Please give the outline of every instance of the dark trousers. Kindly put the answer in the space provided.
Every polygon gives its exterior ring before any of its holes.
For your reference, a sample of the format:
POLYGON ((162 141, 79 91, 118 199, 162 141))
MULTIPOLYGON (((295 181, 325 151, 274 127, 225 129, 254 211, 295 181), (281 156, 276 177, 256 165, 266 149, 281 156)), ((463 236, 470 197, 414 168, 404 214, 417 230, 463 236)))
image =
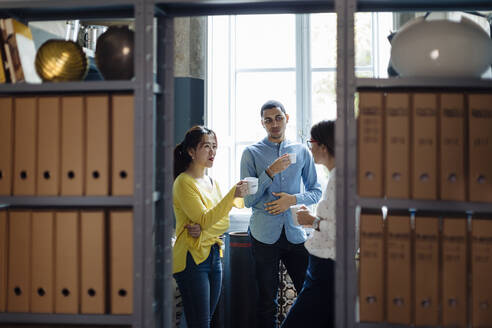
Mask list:
POLYGON ((319 258, 309 254, 309 263, 304 284, 301 291, 283 323, 281 328, 297 328, 301 327, 318 328, 333 328, 335 323, 334 317, 335 309, 334 296, 335 298, 334 288, 335 260, 319 258))
POLYGON ((174 274, 178 287, 182 296, 184 311, 188 328, 209 328, 211 319, 219 300, 222 280, 222 266, 220 256, 219 247, 216 243, 211 249, 210 254, 206 260, 197 266, 189 252, 187 255, 186 267, 184 271, 174 274))
POLYGON ((252 250, 255 263, 255 273, 258 290, 258 302, 257 306, 258 316, 258 328, 276 328, 277 301, 277 297, 279 282, 279 262, 281 259, 290 276, 298 293, 301 290, 305 277, 308 260, 308 253, 303 244, 293 244, 288 241, 283 230, 279 239, 275 244, 268 244, 262 243, 255 239, 251 235, 252 245, 252 250))

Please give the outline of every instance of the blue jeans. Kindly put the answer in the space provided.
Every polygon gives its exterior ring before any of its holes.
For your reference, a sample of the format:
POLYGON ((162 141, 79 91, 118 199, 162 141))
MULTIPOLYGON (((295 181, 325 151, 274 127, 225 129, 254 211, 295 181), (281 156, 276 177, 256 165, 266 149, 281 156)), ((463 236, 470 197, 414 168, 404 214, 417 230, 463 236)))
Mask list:
POLYGON ((335 300, 334 287, 335 261, 331 259, 323 259, 309 254, 309 263, 304 284, 301 291, 283 323, 281 328, 296 328, 301 327, 318 328, 330 328, 334 327, 335 300))
POLYGON ((271 328, 276 328, 276 318, 278 302, 277 297, 279 282, 279 261, 282 260, 292 281, 298 293, 301 289, 305 278, 306 270, 308 263, 308 253, 303 243, 297 244, 293 244, 288 241, 285 235, 285 231, 283 229, 280 238, 273 244, 265 244, 258 241, 251 236, 253 256, 255 261, 255 272, 259 295, 258 296, 258 327, 271 328))
POLYGON ((189 252, 187 255, 186 267, 184 271, 174 274, 179 289, 182 296, 184 311, 188 328, 209 328, 211 319, 219 300, 222 280, 222 266, 220 257, 219 246, 216 244, 211 247, 210 254, 206 260, 197 266, 189 252))

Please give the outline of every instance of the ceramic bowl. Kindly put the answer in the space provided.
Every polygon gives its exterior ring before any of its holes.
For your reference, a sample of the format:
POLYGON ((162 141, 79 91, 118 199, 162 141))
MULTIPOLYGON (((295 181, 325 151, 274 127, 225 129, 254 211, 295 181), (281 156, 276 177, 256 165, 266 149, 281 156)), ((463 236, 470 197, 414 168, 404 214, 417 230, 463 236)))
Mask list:
POLYGON ((492 63, 492 42, 489 36, 479 25, 464 17, 458 22, 447 20, 425 20, 422 16, 403 26, 392 40, 391 60, 394 67, 401 77, 456 77, 479 78, 492 63))

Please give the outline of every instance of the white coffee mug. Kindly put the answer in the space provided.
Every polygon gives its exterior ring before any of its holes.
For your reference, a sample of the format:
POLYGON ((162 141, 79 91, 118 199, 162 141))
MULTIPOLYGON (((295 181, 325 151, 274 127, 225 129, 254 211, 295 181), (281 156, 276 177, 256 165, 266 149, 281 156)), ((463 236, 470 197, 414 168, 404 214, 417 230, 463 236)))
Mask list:
POLYGON ((288 153, 289 159, 291 163, 292 164, 296 163, 296 153, 290 153, 289 154, 288 153))
POLYGON ((297 213, 300 210, 301 206, 302 205, 294 205, 290 207, 291 212, 294 225, 299 226, 298 218, 297 213))
POLYGON ((247 177, 243 179, 247 182, 248 188, 248 194, 253 195, 251 194, 255 194, 258 190, 258 178, 254 177, 247 177))

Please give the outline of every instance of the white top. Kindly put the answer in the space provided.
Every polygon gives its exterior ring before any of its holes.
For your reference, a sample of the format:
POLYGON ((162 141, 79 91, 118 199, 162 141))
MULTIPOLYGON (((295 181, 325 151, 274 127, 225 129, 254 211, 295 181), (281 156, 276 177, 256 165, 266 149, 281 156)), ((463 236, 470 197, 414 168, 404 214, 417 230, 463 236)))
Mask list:
POLYGON ((305 246, 309 253, 320 258, 329 258, 334 260, 336 255, 335 242, 336 233, 335 202, 335 167, 329 172, 329 178, 326 189, 321 201, 317 204, 316 214, 321 220, 319 224, 319 230, 321 231, 314 230, 309 239, 305 242, 305 246))

